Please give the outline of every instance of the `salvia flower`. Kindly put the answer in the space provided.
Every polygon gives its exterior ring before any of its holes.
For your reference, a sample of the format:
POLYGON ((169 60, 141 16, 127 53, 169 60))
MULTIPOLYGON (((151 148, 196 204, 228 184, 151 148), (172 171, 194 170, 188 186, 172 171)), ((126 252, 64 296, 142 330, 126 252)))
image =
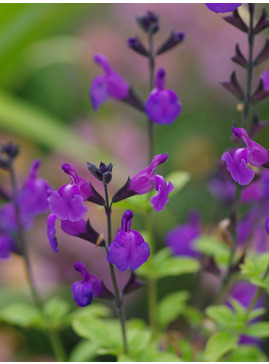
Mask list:
POLYGON ((101 295, 104 291, 102 283, 98 278, 88 272, 87 268, 85 266, 82 262, 75 262, 74 265, 75 270, 81 274, 82 280, 78 281, 73 284, 71 288, 74 300, 76 304, 80 307, 85 307, 91 303, 93 297, 97 297, 101 295))
POLYGON ((171 250, 174 255, 197 257, 199 256, 199 252, 195 248, 194 244, 196 239, 202 234, 200 220, 198 213, 195 210, 189 213, 188 220, 186 224, 180 225, 170 231, 166 235, 165 240, 167 245, 171 250))
POLYGON ((156 88, 152 90, 146 103, 145 108, 147 114, 150 119, 154 122, 160 124, 169 124, 173 123, 180 113, 181 109, 181 105, 178 98, 177 94, 172 90, 165 88, 165 70, 162 68, 158 70, 156 77, 156 88))
POLYGON ((208 3, 204 4, 208 7, 208 9, 216 13, 224 13, 231 12, 235 10, 240 6, 243 4, 241 3, 208 3))
POLYGON ((159 175, 154 175, 154 183, 157 194, 150 199, 151 202, 155 211, 159 211, 163 210, 167 202, 169 201, 168 196, 170 192, 174 191, 174 187, 172 183, 172 182, 169 181, 167 185, 165 178, 163 176, 159 175))
POLYGON ((134 214, 131 210, 126 210, 123 215, 122 220, 121 227, 115 237, 114 241, 110 244, 107 256, 107 260, 112 264, 114 264, 119 270, 124 271, 129 268, 133 271, 140 267, 144 263, 148 260, 150 253, 150 249, 148 243, 145 242, 141 234, 136 231, 131 229, 131 225, 134 214))
POLYGON ((238 148, 234 150, 230 153, 226 152, 222 155, 222 159, 227 163, 227 168, 235 182, 237 182, 241 185, 246 185, 250 183, 253 179, 255 175, 254 171, 248 168, 247 163, 257 167, 267 166, 269 162, 269 158, 267 150, 257 143, 251 140, 248 135, 245 129, 241 128, 233 127, 233 133, 245 143, 246 147, 244 148, 238 148))
POLYGON ((68 220, 74 222, 80 220, 83 216, 89 209, 85 206, 84 207, 83 201, 87 200, 93 193, 90 186, 82 177, 78 176, 73 166, 69 164, 63 164, 62 167, 63 171, 68 174, 71 180, 71 183, 62 186, 57 192, 55 190, 48 199, 49 206, 52 213, 60 219, 63 220, 68 220))
POLYGON ((100 76, 95 77, 92 83, 89 94, 92 105, 94 110, 97 111, 100 105, 104 102, 110 97, 119 100, 126 99, 128 95, 130 87, 126 81, 118 74, 112 69, 107 58, 102 55, 98 54, 94 56, 95 62, 102 67, 105 74, 100 76))

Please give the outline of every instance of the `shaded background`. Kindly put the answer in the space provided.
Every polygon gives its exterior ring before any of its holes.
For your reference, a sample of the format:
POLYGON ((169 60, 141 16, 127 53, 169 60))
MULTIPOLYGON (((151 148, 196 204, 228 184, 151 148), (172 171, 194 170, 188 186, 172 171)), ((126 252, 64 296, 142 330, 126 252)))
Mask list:
MULTIPOLYGON (((190 172, 191 180, 163 212, 155 214, 156 228, 159 247, 163 246, 163 237, 166 231, 185 221, 189 209, 194 207, 200 211, 205 227, 226 215, 228 210, 223 209, 215 214, 215 203, 207 188, 207 180, 214 167, 215 162, 230 144, 231 126, 233 120, 240 122, 241 115, 236 108, 237 102, 218 82, 227 80, 235 68, 244 86, 244 72, 230 60, 238 41, 243 54, 247 48, 246 36, 222 20, 222 16, 209 11, 203 4, 0 4, 0 143, 11 140, 20 145, 21 152, 16 164, 18 178, 23 182, 32 160, 39 157, 42 161, 41 176, 46 179, 57 189, 68 180, 61 170, 61 164, 65 162, 74 164, 79 174, 87 180, 91 178, 86 167, 87 161, 97 164, 101 161, 114 164, 112 191, 116 190, 125 182, 128 175, 132 176, 147 165, 146 120, 144 115, 122 103, 111 100, 102 105, 98 113, 94 113, 88 98, 88 90, 94 76, 103 73, 91 59, 96 52, 108 56, 112 67, 126 79, 145 101, 148 95, 148 74, 147 60, 126 47, 126 38, 137 35, 146 43, 146 37, 135 23, 135 16, 144 14, 146 10, 152 10, 159 14, 161 29, 155 38, 156 45, 162 43, 172 31, 185 31, 187 37, 180 46, 158 57, 155 67, 165 67, 167 74, 166 86, 176 91, 183 106, 181 114, 173 124, 167 126, 155 125, 156 154, 170 152, 168 162, 161 168, 164 175, 174 170, 184 170, 190 172)), ((107 270, 103 269, 104 253, 82 241, 58 232, 60 247, 58 255, 52 252, 46 237, 46 215, 37 219, 35 227, 28 233, 28 237, 37 285, 43 296, 62 295, 72 302, 69 285, 79 278, 72 268, 73 261, 82 260, 88 264, 89 270, 101 278, 107 280, 107 270)), ((30 350, 34 360, 42 360, 47 357, 49 349, 38 334, 30 330, 26 333, 0 325, 0 361, 27 358, 30 350), (35 339, 36 343, 31 349, 27 345, 35 339)), ((28 289, 25 283, 22 261, 14 256, 0 264, 1 306, 18 299, 23 300, 28 289)), ((146 317, 145 302, 145 290, 127 300, 127 316, 146 317)), ((161 295, 182 288, 191 290, 192 278, 180 277, 162 281, 160 285, 161 295)), ((105 221, 102 210, 92 205, 88 208, 91 220, 98 231, 104 231, 105 221)), ((257 108, 262 119, 266 120, 269 116, 269 101, 262 101, 257 108)), ((269 131, 265 129, 257 141, 269 148, 269 131)), ((114 233, 119 225, 122 211, 114 209, 114 233)), ((65 337, 72 346, 77 339, 69 330, 65 337)), ((143 221, 138 216, 134 222, 134 228, 143 228, 143 221)), ((264 44, 263 34, 257 38, 257 50, 264 44)), ((7 183, 7 175, 0 172, 1 184, 7 183)), ((257 69, 257 76, 269 66, 264 64, 257 69)), ((241 6, 240 13, 247 11, 241 6)))

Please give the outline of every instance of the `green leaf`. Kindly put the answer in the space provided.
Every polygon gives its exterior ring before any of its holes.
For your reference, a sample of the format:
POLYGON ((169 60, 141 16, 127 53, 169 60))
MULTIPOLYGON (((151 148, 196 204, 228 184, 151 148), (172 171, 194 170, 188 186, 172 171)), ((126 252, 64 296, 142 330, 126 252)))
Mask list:
POLYGON ((224 332, 218 332, 212 335, 209 339, 206 345, 204 356, 205 361, 214 362, 218 361, 222 356, 231 350, 235 349, 237 346, 238 337, 228 332, 222 331, 224 332))
POLYGON ((128 329, 127 332, 128 347, 128 351, 131 356, 135 358, 141 353, 142 353, 146 350, 151 338, 151 331, 147 329, 135 328, 133 329, 128 329))
POLYGON ((159 304, 158 307, 158 318, 160 325, 164 328, 170 323, 174 321, 183 311, 186 307, 186 301, 187 301, 189 297, 189 293, 185 291, 180 291, 182 292, 176 292, 168 295, 164 298, 162 300, 159 304))
POLYGON ((136 213, 145 214, 148 212, 146 211, 152 210, 152 206, 150 202, 149 195, 145 194, 143 195, 134 195, 127 199, 125 199, 114 204, 113 207, 117 207, 126 210, 126 209, 130 209, 136 213))
POLYGON ((194 357, 193 348, 191 344, 188 340, 184 339, 180 339, 179 342, 179 346, 183 362, 192 362, 194 361, 194 357))
POLYGON ((190 175, 188 172, 182 171, 174 171, 165 177, 166 179, 166 181, 171 181, 173 184, 175 189, 174 190, 174 191, 169 194, 169 199, 171 200, 184 186, 188 183, 190 179, 190 175))
POLYGON ((248 256, 245 261, 241 266, 241 270, 242 274, 246 276, 251 283, 257 286, 261 287, 265 289, 269 292, 269 276, 267 276, 264 280, 264 274, 268 266, 269 262, 269 253, 265 253, 259 256, 253 254, 248 256))
POLYGON ((96 356, 98 347, 95 343, 88 341, 83 340, 78 343, 73 349, 68 360, 70 362, 86 362, 93 361, 93 360, 96 356))
POLYGON ((50 321, 50 323, 54 328, 58 328, 62 326, 67 324, 67 315, 70 309, 70 307, 69 303, 62 299, 58 297, 54 297, 49 300, 48 300, 44 306, 44 310, 47 316, 50 321))
POLYGON ((255 323, 248 326, 244 329, 244 334, 255 337, 260 338, 262 338, 269 337, 269 322, 257 322, 259 323, 255 323))
POLYGON ((74 311, 73 311, 71 315, 73 320, 80 318, 89 318, 93 317, 94 318, 98 318, 107 317, 111 315, 111 309, 106 306, 100 304, 94 303, 90 305, 83 308, 79 308, 74 311))
POLYGON ((268 361, 266 355, 257 346, 241 345, 234 349, 230 355, 228 360, 231 362, 266 362, 268 361))
POLYGON ((209 317, 218 324, 225 328, 232 322, 234 318, 234 314, 233 313, 227 306, 223 305, 218 305, 220 306, 211 306, 206 309, 206 313, 208 317, 209 317))
POLYGON ((40 327, 43 323, 43 319, 40 311, 33 305, 29 303, 13 303, 5 307, 0 310, 0 320, 8 323, 24 327, 29 327, 33 326, 40 327))
POLYGON ((230 252, 230 250, 224 242, 213 236, 205 235, 203 235, 203 236, 195 240, 194 244, 195 244, 197 250, 206 255, 214 257, 217 263, 222 264, 227 264, 229 258, 230 252))
POLYGON ((91 155, 92 160, 110 159, 105 153, 100 151, 96 146, 93 146, 75 135, 73 131, 68 129, 61 120, 43 110, 33 106, 25 101, 15 97, 0 89, 0 125, 1 129, 13 133, 53 150, 64 153, 66 157, 71 157, 85 160, 85 155, 91 155))
POLYGON ((171 257, 157 267, 156 268, 156 276, 159 278, 170 276, 175 276, 183 274, 191 273, 195 273, 199 270, 200 266, 199 262, 193 258, 187 257, 171 257))

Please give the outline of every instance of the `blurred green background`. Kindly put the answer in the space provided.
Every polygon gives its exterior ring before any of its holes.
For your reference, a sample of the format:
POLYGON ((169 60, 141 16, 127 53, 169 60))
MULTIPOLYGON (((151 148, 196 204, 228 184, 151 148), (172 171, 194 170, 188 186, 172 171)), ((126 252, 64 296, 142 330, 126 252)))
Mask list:
MULTIPOLYGON (((11 141, 20 144, 21 153, 16 166, 19 178, 23 181, 32 159, 41 158, 42 164, 41 175, 57 188, 68 181, 61 171, 61 163, 71 162, 85 179, 90 179, 86 166, 87 161, 97 164, 101 161, 114 164, 114 173, 112 189, 116 190, 125 182, 128 175, 132 176, 147 165, 146 120, 144 115, 122 103, 111 100, 102 105, 98 113, 94 113, 88 98, 88 92, 92 79, 103 72, 94 64, 92 57, 96 52, 108 56, 112 67, 126 79, 145 101, 148 95, 148 67, 146 59, 130 50, 126 44, 127 38, 136 35, 146 43, 146 38, 135 22, 135 17, 150 9, 160 15, 161 30, 156 36, 156 46, 165 40, 172 30, 186 32, 186 38, 180 46, 160 56, 156 63, 157 67, 165 67, 167 74, 166 86, 177 92, 183 106, 181 116, 170 126, 155 125, 155 153, 169 152, 168 163, 161 168, 165 176, 173 170, 183 170, 190 172, 191 180, 163 212, 155 214, 156 232, 159 247, 163 246, 163 236, 167 230, 185 221, 189 209, 194 207, 199 211, 206 226, 212 222, 215 203, 207 189, 207 180, 216 163, 230 143, 232 121, 240 121, 241 116, 236 108, 237 102, 218 82, 227 80, 235 68, 244 88, 245 85, 244 70, 232 63, 230 58, 234 53, 235 42, 239 42, 243 52, 247 50, 246 36, 225 22, 220 15, 210 12, 204 4, 0 4, 0 143, 11 141)), ((97 258, 103 259, 102 253, 97 253, 94 249, 63 235, 59 231, 60 251, 58 255, 53 254, 46 239, 45 217, 40 217, 35 228, 29 235, 34 264, 43 295, 62 294, 70 300, 70 284, 78 278, 72 270, 72 262, 87 253, 92 272, 105 276, 97 258)), ((23 295, 27 288, 22 284, 21 263, 14 256, 11 260, 1 263, 2 305, 14 299, 10 292, 23 295)), ((26 339, 8 339, 7 328, 2 328, 4 344, 0 344, 0 357, 10 360, 8 348, 26 339)), ((171 280, 161 286, 161 295, 176 288, 189 288, 190 280, 171 280)), ((128 315, 145 317, 144 301, 137 298, 136 302, 129 301, 128 315)), ((91 217, 99 231, 104 231, 104 218, 101 210, 90 206, 91 217)), ((264 121, 269 118, 269 101, 262 101, 256 109, 264 121)), ((257 140, 268 148, 269 131, 265 130, 257 140)), ((114 232, 118 227, 122 210, 114 210, 114 232)), ((257 39, 255 52, 259 51, 266 39, 263 32, 257 39)), ((143 221, 137 217, 133 227, 143 228, 143 221)), ((257 69, 256 78, 269 65, 264 64, 257 69)), ((225 217, 228 210, 222 209, 217 218, 225 217)), ((5 173, 0 173, 3 185, 7 179, 5 173)))

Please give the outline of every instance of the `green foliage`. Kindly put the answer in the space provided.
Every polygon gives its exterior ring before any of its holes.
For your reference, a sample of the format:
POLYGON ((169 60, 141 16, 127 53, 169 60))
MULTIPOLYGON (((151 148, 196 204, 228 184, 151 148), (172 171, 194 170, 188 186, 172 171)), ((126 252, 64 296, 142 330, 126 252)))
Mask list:
POLYGON ((165 296, 166 297, 162 299, 158 305, 158 315, 159 324, 164 328, 170 323, 174 321, 186 308, 186 301, 187 301, 189 297, 189 293, 185 291, 180 291, 182 292, 175 292, 165 296))
POLYGON ((269 337, 269 322, 256 322, 258 323, 254 323, 246 327, 244 331, 244 334, 255 337, 260 338, 262 338, 269 337))
POLYGON ((250 345, 241 345, 236 348, 236 349, 232 351, 228 359, 229 362, 264 362, 268 361, 266 356, 259 347, 250 345))
POLYGON ((173 199, 176 194, 181 191, 182 188, 188 183, 190 179, 190 175, 188 172, 182 171, 173 171, 173 172, 166 176, 166 181, 170 181, 173 183, 174 187, 174 191, 169 194, 169 200, 173 199))
POLYGON ((230 250, 226 244, 221 240, 213 236, 207 235, 203 235, 195 241, 195 245, 197 250, 204 254, 209 256, 213 256, 213 257, 218 264, 222 264, 226 265, 228 263, 230 252, 230 250))
POLYGON ((264 275, 268 267, 269 261, 269 253, 267 253, 260 255, 261 256, 250 254, 245 260, 244 264, 242 264, 240 268, 242 273, 251 283, 264 289, 268 292, 269 292, 269 276, 268 276, 264 279, 264 275))
POLYGON ((194 355, 192 346, 190 342, 191 341, 189 341, 185 339, 180 339, 179 342, 179 346, 183 362, 191 362, 195 361, 194 359, 194 355))
POLYGON ((97 345, 93 342, 86 340, 82 340, 74 347, 69 357, 69 362, 84 362, 93 361, 97 354, 97 345))
POLYGON ((225 354, 230 351, 234 349, 236 349, 237 345, 238 337, 230 333, 231 332, 221 331, 223 332, 218 332, 212 335, 209 339, 206 345, 204 356, 205 361, 208 361, 213 362, 217 361, 225 354))
POLYGON ((68 313, 70 309, 70 307, 69 303, 59 297, 54 297, 49 300, 48 300, 44 306, 44 311, 49 321, 51 327, 58 329, 61 327, 66 326, 69 322, 68 317, 68 313))
POLYGON ((23 327, 41 327, 44 325, 43 318, 40 311, 33 305, 29 303, 24 302, 22 303, 12 303, 5 307, 0 310, 0 320, 7 323, 23 327))
POLYGON ((180 274, 194 273, 198 271, 200 267, 199 262, 193 258, 185 257, 178 257, 172 256, 170 250, 166 248, 159 251, 147 262, 140 267, 137 272, 141 275, 147 278, 159 279, 164 277, 182 275, 180 274))

